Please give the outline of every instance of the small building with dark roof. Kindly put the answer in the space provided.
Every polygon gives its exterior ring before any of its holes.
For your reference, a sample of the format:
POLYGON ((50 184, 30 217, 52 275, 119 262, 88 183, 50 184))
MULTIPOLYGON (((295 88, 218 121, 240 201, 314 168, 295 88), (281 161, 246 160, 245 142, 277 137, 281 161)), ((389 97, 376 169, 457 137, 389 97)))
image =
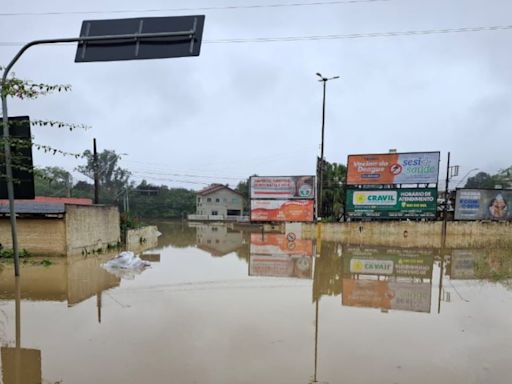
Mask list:
MULTIPOLYGON (((15 200, 15 209, 17 220, 17 236, 20 249, 25 249, 35 256, 63 256, 103 250, 115 245, 120 241, 120 218, 118 208, 114 206, 92 205, 88 199, 56 198, 37 198, 33 200, 15 200)), ((12 247, 12 242, 9 215, 10 214, 8 201, 0 200, 0 245, 6 248, 12 247)))

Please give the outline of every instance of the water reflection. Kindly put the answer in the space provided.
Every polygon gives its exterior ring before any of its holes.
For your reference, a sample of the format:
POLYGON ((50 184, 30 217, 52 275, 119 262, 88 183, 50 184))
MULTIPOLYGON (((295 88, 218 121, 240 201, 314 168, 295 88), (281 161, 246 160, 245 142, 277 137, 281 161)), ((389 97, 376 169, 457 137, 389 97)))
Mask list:
POLYGON ((36 384, 42 382, 41 357, 41 351, 37 349, 25 348, 21 348, 21 296, 20 279, 16 278, 14 282, 15 318, 15 346, 11 347, 7 345, 1 346, 2 379, 4 384, 36 384))
POLYGON ((249 276, 289 277, 312 279, 313 266, 313 241, 309 240, 292 238, 288 237, 284 234, 268 234, 252 233, 250 239, 250 249, 249 272, 249 276))
MULTIPOLYGON (((69 307, 75 305, 106 290, 119 286, 120 279, 101 268, 101 264, 114 257, 117 253, 111 253, 98 256, 91 256, 87 257, 77 256, 66 258, 51 258, 43 259, 35 258, 25 261, 21 266, 22 278, 20 286, 21 299, 37 301, 66 301, 69 307), (48 260, 51 264, 40 263, 43 260, 48 260)), ((6 264, 0 272, 0 300, 12 299, 14 295, 13 288, 15 279, 12 265, 6 264)))
MULTIPOLYGON (((339 383, 476 382, 501 383, 508 373, 508 357, 512 351, 510 328, 512 292, 503 288, 512 274, 511 251, 504 249, 459 249, 380 247, 292 238, 276 233, 261 233, 260 228, 204 224, 192 227, 178 223, 163 223, 158 247, 140 257, 156 263, 133 281, 118 280, 99 266, 112 255, 57 260, 49 267, 28 263, 23 264, 20 288, 17 295, 11 266, 6 264, 0 274, 0 294, 8 325, 15 316, 7 310, 12 303, 23 300, 24 340, 31 352, 17 352, 22 357, 15 361, 16 349, 22 351, 18 323, 16 340, 3 337, 2 368, 4 383, 14 377, 17 361, 27 362, 37 377, 34 382, 41 382, 41 374, 66 383, 108 382, 117 383, 163 382, 198 383, 339 383), (481 279, 501 282, 484 284, 481 279), (108 315, 101 319, 103 306, 108 315)), ((5 326, 5 335, 13 333, 5 326)))

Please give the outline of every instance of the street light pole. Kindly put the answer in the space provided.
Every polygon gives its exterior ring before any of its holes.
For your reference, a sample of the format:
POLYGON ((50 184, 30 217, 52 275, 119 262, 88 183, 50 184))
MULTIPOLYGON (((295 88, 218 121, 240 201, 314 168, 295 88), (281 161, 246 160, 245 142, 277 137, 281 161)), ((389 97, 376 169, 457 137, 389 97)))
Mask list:
POLYGON ((315 74, 320 77, 319 81, 323 82, 323 92, 322 115, 321 142, 320 167, 318 178, 319 178, 318 199, 319 202, 318 207, 318 211, 317 215, 321 217, 323 214, 323 196, 322 198, 323 190, 323 178, 324 156, 324 144, 325 122, 325 118, 326 96, 326 87, 327 81, 332 80, 338 79, 340 76, 336 76, 328 78, 323 76, 319 73, 315 74))

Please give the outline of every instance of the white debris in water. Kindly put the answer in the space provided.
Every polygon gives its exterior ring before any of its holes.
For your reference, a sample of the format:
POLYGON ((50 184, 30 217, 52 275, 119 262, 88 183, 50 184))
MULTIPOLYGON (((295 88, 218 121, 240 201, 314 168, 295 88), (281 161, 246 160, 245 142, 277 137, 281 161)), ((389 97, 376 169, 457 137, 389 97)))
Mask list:
POLYGON ((130 279, 134 279, 137 274, 139 274, 147 268, 151 266, 150 262, 142 260, 136 255, 132 251, 127 251, 121 253, 113 259, 101 265, 105 270, 121 278, 130 279))

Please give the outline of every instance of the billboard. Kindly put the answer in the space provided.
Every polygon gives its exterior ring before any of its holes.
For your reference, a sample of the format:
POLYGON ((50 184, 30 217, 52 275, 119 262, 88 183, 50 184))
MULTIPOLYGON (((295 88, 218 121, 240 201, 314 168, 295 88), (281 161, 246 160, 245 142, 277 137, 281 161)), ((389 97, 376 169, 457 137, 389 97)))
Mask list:
POLYGON ((381 154, 349 155, 347 162, 347 185, 369 185, 392 184, 417 184, 438 183, 440 152, 419 152, 417 153, 393 153, 381 154))
POLYGON ((349 306, 402 310, 409 311, 429 313, 431 306, 431 283, 425 283, 398 282, 371 280, 356 280, 344 278, 342 283, 343 287, 342 292, 342 305, 349 306))
POLYGON ((250 250, 250 254, 257 254, 273 255, 277 254, 300 255, 313 256, 313 241, 308 239, 292 239, 283 234, 267 234, 251 233, 250 250))
POLYGON ((366 189, 362 190, 348 189, 346 196, 346 213, 348 217, 355 218, 373 217, 382 218, 435 218, 437 210, 437 188, 404 188, 402 189, 366 189))
POLYGON ((314 211, 314 200, 251 200, 251 221, 285 221, 308 222, 313 221, 314 211))
POLYGON ((250 178, 250 187, 251 199, 315 199, 315 176, 291 176, 269 177, 259 177, 255 176, 250 178))
POLYGON ((368 275, 393 275, 399 277, 411 277, 431 279, 433 268, 433 250, 388 248, 349 248, 345 249, 344 260, 344 273, 368 275))
POLYGON ((250 249, 249 272, 249 276, 264 276, 281 277, 312 278, 312 270, 313 240, 300 239, 282 234, 263 234, 251 233, 250 249))
POLYGON ((456 193, 455 212, 455 220, 512 220, 512 214, 510 205, 512 204, 512 190, 468 189, 458 189, 456 193))
POLYGON ((249 262, 249 276, 283 277, 289 277, 311 279, 312 277, 312 257, 301 255, 295 255, 293 256, 284 254, 268 255, 251 254, 249 262))

